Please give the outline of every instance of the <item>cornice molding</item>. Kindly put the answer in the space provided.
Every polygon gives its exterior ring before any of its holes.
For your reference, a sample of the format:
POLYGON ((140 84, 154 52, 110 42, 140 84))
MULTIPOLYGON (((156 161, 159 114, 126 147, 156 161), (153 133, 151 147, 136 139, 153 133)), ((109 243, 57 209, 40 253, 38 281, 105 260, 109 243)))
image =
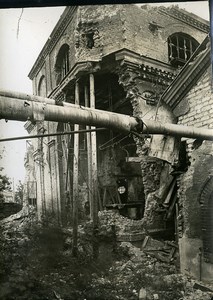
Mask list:
MULTIPOLYGON (((176 69, 168 64, 149 58, 133 52, 127 49, 123 49, 109 55, 114 55, 115 61, 119 64, 119 68, 126 68, 129 70, 140 72, 138 74, 138 79, 142 80, 147 81, 157 80, 160 85, 168 86, 175 77, 176 75, 176 69)), ((67 85, 76 80, 81 76, 86 74, 98 72, 101 68, 101 61, 92 61, 80 62, 75 65, 63 79, 60 83, 47 97, 55 99, 62 94, 67 85)), ((101 60, 104 58, 103 56, 101 60)))
POLYGON ((171 66, 171 65, 155 59, 145 56, 124 48, 120 50, 115 53, 115 60, 117 61, 122 60, 123 62, 124 63, 128 61, 130 63, 132 63, 139 66, 144 64, 150 66, 150 68, 153 68, 174 74, 176 70, 176 69, 171 66))
POLYGON ((100 68, 99 61, 87 61, 85 62, 80 62, 75 65, 63 79, 60 83, 48 96, 50 98, 55 98, 62 93, 66 86, 71 82, 75 80, 84 74, 93 73, 97 72, 100 68))
POLYGON ((69 6, 68 8, 67 6, 63 13, 48 39, 40 53, 37 59, 29 73, 28 76, 31 80, 33 79, 42 67, 48 54, 49 54, 56 44, 66 28, 71 20, 77 7, 78 6, 69 6))
POLYGON ((119 62, 121 67, 127 68, 130 70, 139 72, 138 73, 138 79, 140 79, 146 81, 155 81, 159 84, 166 86, 168 86, 175 77, 176 75, 176 69, 175 69, 171 66, 162 62, 134 53, 126 49, 123 49, 115 54, 115 60, 119 62))
POLYGON ((162 7, 159 8, 159 11, 172 17, 181 21, 185 22, 185 23, 194 27, 206 33, 209 33, 210 29, 209 22, 195 15, 192 16, 192 14, 179 8, 173 7, 171 7, 167 8, 162 6, 162 7))

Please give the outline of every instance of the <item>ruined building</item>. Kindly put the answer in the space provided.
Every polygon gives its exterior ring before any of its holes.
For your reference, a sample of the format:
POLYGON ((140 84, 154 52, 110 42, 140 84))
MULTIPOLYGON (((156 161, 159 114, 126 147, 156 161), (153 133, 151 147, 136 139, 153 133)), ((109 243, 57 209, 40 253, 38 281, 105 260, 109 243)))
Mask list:
MULTIPOLYGON (((134 5, 103 5, 91 6, 67 7, 61 17, 39 55, 29 74, 33 82, 33 94, 55 99, 60 107, 66 102, 99 109, 134 116, 140 118, 158 120, 163 123, 174 123, 211 128, 212 99, 210 84, 210 53, 208 37, 209 29, 208 22, 175 6, 158 8, 147 5, 141 7, 134 5)), ((77 134, 42 137, 32 141, 27 153, 25 163, 27 171, 27 187, 29 204, 36 206, 39 218, 51 216, 61 224, 72 223, 72 214, 73 206, 77 198, 79 220, 89 217, 94 209, 115 208, 123 215, 129 218, 142 220, 150 234, 179 241, 182 271, 208 281, 213 268, 212 217, 213 213, 212 184, 212 142, 148 134, 139 137, 109 130, 99 130, 77 134)), ((29 133, 37 134, 84 130, 91 127, 68 123, 46 122, 41 119, 35 124, 27 122, 25 126, 29 133)))

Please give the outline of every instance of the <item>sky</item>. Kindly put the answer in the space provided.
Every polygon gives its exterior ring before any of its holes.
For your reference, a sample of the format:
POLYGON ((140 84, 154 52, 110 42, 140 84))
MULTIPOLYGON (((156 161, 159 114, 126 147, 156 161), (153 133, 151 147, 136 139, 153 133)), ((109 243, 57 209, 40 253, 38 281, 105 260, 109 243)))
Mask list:
MULTIPOLYGON (((28 93, 32 94, 32 85, 31 81, 28 77, 29 72, 45 43, 65 8, 66 7, 57 7, 35 8, 0 9, 0 89, 9 90, 28 93)), ((17 184, 18 180, 24 181, 25 172, 24 167, 24 157, 26 149, 26 140, 0 143, 0 153, 4 155, 0 162, 0 166, 4 168, 4 173, 12 179, 17 184)), ((22 122, 0 120, 0 138, 7 137, 28 135, 24 128, 24 123, 22 122)), ((197 1, 195 2, 183 2, 179 3, 180 7, 194 13, 209 21, 209 14, 208 1, 197 1)), ((162 3, 156 5, 173 5, 177 3, 167 3, 169 4, 162 3)))
MULTIPOLYGON (((0 9, 0 89, 9 90, 28 93, 32 94, 32 85, 31 81, 28 77, 29 72, 41 50, 57 22, 63 12, 65 7, 50 7, 48 8, 25 8, 22 13, 22 9, 0 9)), ((3 153, 3 159, 0 160, 0 166, 4 168, 3 173, 12 179, 16 185, 19 180, 24 181, 25 174, 24 163, 24 157, 26 150, 26 140, 19 140, 21 141, 0 142, 0 153, 3 153)), ((21 122, 0 120, 0 138, 7 137, 28 135, 24 127, 24 122, 21 122)))

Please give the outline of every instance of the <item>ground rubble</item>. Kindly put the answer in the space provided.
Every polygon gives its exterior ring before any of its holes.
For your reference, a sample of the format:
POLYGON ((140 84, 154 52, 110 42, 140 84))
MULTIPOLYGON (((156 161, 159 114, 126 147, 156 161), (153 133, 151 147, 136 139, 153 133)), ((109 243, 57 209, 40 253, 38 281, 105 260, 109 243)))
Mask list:
POLYGON ((118 241, 117 237, 125 236, 131 230, 135 233, 142 233, 146 235, 140 221, 132 220, 126 218, 113 211, 104 211, 99 214, 99 226, 94 235, 93 225, 89 221, 79 225, 78 238, 78 257, 72 257, 72 231, 71 227, 63 228, 55 226, 41 226, 36 220, 35 211, 26 209, 1 221, 1 265, 0 278, 1 282, 0 293, 0 300, 33 300, 40 299, 78 300, 140 300, 144 299, 149 300, 155 299, 166 300, 212 300, 213 294, 210 290, 202 291, 199 284, 189 277, 179 274, 179 267, 175 259, 171 259, 169 263, 162 260, 130 242, 126 241, 118 241))

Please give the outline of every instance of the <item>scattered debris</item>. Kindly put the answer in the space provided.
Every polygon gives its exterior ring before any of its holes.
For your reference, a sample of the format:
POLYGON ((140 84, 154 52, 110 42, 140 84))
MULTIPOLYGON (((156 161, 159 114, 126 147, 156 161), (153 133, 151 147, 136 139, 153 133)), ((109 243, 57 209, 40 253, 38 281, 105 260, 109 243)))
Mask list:
POLYGON ((143 251, 151 256, 153 256, 157 258, 158 260, 169 263, 174 260, 176 255, 178 251, 178 245, 171 241, 166 241, 164 242, 152 239, 150 236, 146 236, 143 243, 142 248, 143 251))
POLYGON ((94 238, 92 225, 89 221, 79 227, 78 246, 78 255, 76 259, 72 255, 72 231, 70 227, 65 228, 41 226, 36 220, 33 210, 29 212, 26 208, 17 214, 1 221, 1 249, 0 263, 3 267, 0 271, 1 284, 0 291, 0 299, 5 300, 46 300, 50 299, 63 300, 136 300, 140 299, 153 300, 181 300, 211 300, 213 295, 212 290, 204 290, 204 285, 196 282, 190 278, 179 274, 178 266, 173 259, 168 262, 152 254, 154 245, 159 253, 164 251, 167 258, 171 256, 171 251, 175 248, 175 258, 177 250, 175 243, 158 241, 144 234, 144 241, 137 241, 137 247, 132 244, 136 242, 118 241, 116 237, 126 233, 132 229, 136 232, 143 232, 141 225, 138 221, 126 218, 113 211, 104 211, 99 214, 99 231, 94 238), (96 247, 96 255, 94 258, 94 243, 96 247))

